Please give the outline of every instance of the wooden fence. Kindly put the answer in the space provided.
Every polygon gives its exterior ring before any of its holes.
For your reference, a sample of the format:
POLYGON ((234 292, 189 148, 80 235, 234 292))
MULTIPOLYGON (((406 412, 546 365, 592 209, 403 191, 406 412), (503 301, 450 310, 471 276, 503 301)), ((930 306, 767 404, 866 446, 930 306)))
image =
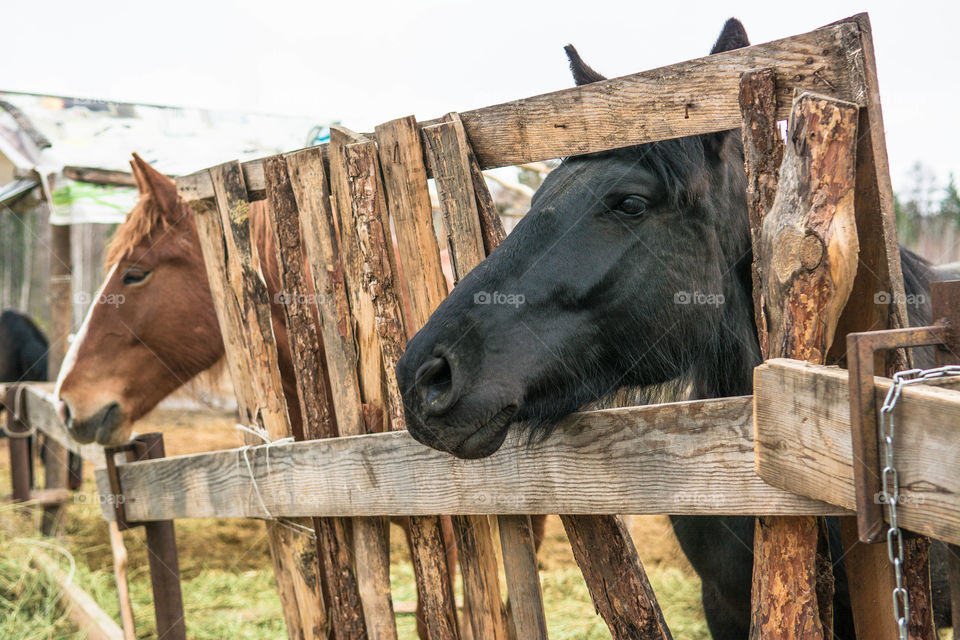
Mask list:
MULTIPOLYGON (((230 162, 176 180, 182 197, 193 207, 242 418, 274 440, 293 435, 295 442, 121 464, 116 472, 126 520, 151 522, 193 517, 265 518, 290 637, 320 637, 331 627, 339 638, 396 638, 389 587, 385 515, 410 515, 416 576, 429 638, 543 638, 547 637, 528 514, 560 514, 593 600, 615 638, 668 638, 669 632, 619 513, 745 514, 762 516, 755 549, 754 630, 756 637, 825 637, 814 601, 817 515, 851 516, 855 506, 850 418, 845 406, 847 375, 839 369, 784 358, 837 363, 846 333, 906 324, 869 20, 861 15, 796 37, 426 122, 401 117, 365 135, 334 127, 330 144, 245 163, 230 162), (408 336, 421 326, 447 293, 430 207, 427 178, 435 179, 456 280, 480 262, 504 237, 480 170, 742 127, 754 237, 758 324, 768 361, 756 371, 754 396, 574 413, 547 442, 530 446, 511 435, 501 450, 484 460, 460 460, 417 444, 405 431, 394 367, 408 336), (764 216, 821 234, 823 224, 857 232, 841 247, 821 247, 836 261, 858 243, 860 269, 824 274, 805 262, 803 268, 849 294, 809 295, 782 272, 772 277, 764 216), (283 307, 295 364, 302 433, 294 432, 283 397, 267 296, 247 225, 251 201, 267 199, 284 291, 293 293, 283 307), (464 617, 458 619, 450 577, 452 558, 439 514, 452 515, 465 589, 464 617), (832 186, 831 219, 812 222, 797 215, 825 182, 832 186), (777 122, 788 117, 811 141, 783 154, 777 122), (800 304, 813 306, 836 334, 829 354, 831 328, 804 331, 812 315, 790 314, 800 304), (813 111, 836 119, 840 133, 831 139, 804 118, 813 111), (500 543, 511 613, 503 609, 495 547, 500 543), (839 164, 811 175, 827 147, 839 150, 839 164), (778 171, 806 172, 805 178, 776 189, 778 171), (892 291, 890 306, 872 304, 872 291, 892 291), (315 539, 292 532, 290 526, 315 530, 315 539), (776 606, 793 597, 791 612, 776 606)), ((957 424, 960 392, 943 387, 905 391, 898 437, 936 447, 906 447, 898 461, 901 479, 925 497, 902 507, 901 523, 914 531, 960 544, 960 481, 955 473, 960 444, 943 425, 957 424)), ((862 547, 847 558, 858 634, 870 639, 895 637, 885 548, 862 547)), ((93 460, 103 455, 68 441, 43 391, 29 388, 23 419, 93 460)), ((105 521, 119 517, 107 471, 96 472, 105 521)), ((876 373, 889 373, 906 362, 903 352, 892 352, 876 373)), ((932 624, 920 620, 914 637, 932 638, 932 624)), ((884 393, 889 380, 876 379, 876 394, 884 393)))

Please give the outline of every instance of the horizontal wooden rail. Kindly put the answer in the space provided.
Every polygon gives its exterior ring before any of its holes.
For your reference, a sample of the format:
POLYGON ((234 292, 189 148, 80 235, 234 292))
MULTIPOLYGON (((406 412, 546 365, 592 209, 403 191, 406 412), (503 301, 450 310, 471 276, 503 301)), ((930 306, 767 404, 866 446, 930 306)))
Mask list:
MULTIPOLYGON (((71 437, 66 428, 57 415, 56 401, 53 392, 53 383, 31 383, 17 385, 20 389, 22 404, 19 408, 23 422, 60 444, 68 450, 98 467, 103 467, 105 463, 105 458, 102 446, 95 444, 80 444, 71 437)), ((0 385, 0 388, 6 388, 14 385, 0 385)))
MULTIPOLYGON (((744 72, 768 67, 776 70, 777 118, 787 119, 795 89, 819 92, 863 106, 865 102, 862 45, 855 17, 800 35, 591 84, 460 113, 466 133, 482 169, 526 163, 641 144, 647 142, 741 128, 741 117, 738 99, 740 75, 744 72)), ((206 170, 177 180, 181 195, 188 201, 213 198, 213 187, 206 170)), ((241 164, 250 199, 263 199, 265 186, 261 159, 241 164)), ((421 128, 439 123, 439 119, 420 123, 421 128)))
MULTIPOLYGON (((771 360, 755 370, 754 389, 757 471, 764 480, 777 487, 852 510, 855 506, 847 371, 790 360, 771 360)), ((896 409, 895 464, 900 478, 901 500, 898 510, 901 527, 955 544, 960 543, 960 394, 948 386, 920 385, 905 387, 896 409)), ((877 407, 881 406, 892 381, 879 377, 875 379, 877 407)))
MULTIPOLYGON (((569 415, 546 442, 530 446, 522 436, 512 432, 499 452, 483 460, 461 460, 419 444, 405 431, 206 453, 124 465, 118 468, 128 517, 132 521, 195 517, 338 516, 459 514, 626 513, 715 514, 842 514, 846 511, 776 489, 763 482, 754 472, 751 397, 722 399, 595 411, 569 415)), ((105 471, 97 476, 106 520, 114 517, 105 471)))

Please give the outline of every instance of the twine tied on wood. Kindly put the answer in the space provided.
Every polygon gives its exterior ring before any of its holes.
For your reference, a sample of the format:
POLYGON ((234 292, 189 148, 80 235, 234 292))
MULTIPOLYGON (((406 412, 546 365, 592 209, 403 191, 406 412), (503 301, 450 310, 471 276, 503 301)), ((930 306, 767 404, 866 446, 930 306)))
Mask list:
MULTIPOLYGON (((270 471, 269 453, 272 446, 294 442, 294 437, 286 437, 273 441, 266 429, 257 425, 245 425, 238 423, 234 426, 238 431, 250 434, 262 440, 266 444, 260 445, 248 444, 238 449, 247 470, 252 485, 261 508, 266 515, 261 518, 272 521, 300 535, 306 536, 312 540, 317 540, 314 529, 285 518, 277 518, 271 513, 264 500, 254 473, 248 452, 257 447, 266 447, 266 453, 267 473, 270 471)), ((241 459, 238 458, 238 466, 241 459)))

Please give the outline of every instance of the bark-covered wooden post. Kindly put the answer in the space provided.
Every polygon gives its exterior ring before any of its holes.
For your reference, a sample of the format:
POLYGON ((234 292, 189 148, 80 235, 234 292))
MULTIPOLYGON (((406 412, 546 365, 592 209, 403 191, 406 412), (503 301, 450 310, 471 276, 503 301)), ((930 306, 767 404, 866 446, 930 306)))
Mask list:
MULTIPOLYGON (((301 237, 300 214, 283 156, 273 156, 263 160, 267 199, 267 215, 272 231, 282 290, 281 298, 296 377, 298 398, 302 417, 302 440, 339 436, 332 409, 324 346, 318 338, 315 319, 314 288, 308 284, 301 237)), ((365 622, 356 575, 353 566, 354 557, 349 532, 349 523, 346 519, 314 517, 313 523, 326 586, 324 591, 333 628, 338 637, 360 639, 366 636, 365 622)))
MULTIPOLYGON (((246 185, 238 162, 232 162, 201 172, 215 195, 215 201, 197 200, 189 203, 196 214, 196 223, 218 321, 224 341, 225 353, 243 421, 266 430, 270 438, 275 440, 292 435, 279 372, 277 350, 272 330, 268 297, 265 285, 254 262, 249 229, 249 204, 246 185)), ((314 539, 268 519, 266 523, 267 537, 288 635, 293 640, 326 637, 329 624, 321 589, 321 569, 314 539)), ((311 519, 303 518, 296 521, 308 530, 313 525, 311 519)), ((248 444, 262 444, 255 439, 247 438, 248 444)), ((178 187, 182 187, 184 180, 178 178, 178 187)))
MULTIPOLYGON (((338 431, 341 436, 359 435, 371 430, 364 420, 365 406, 382 416, 383 408, 378 404, 381 385, 377 384, 373 389, 376 396, 364 406, 358 375, 360 362, 355 341, 356 333, 348 299, 344 263, 336 235, 337 225, 330 200, 330 191, 323 164, 323 150, 317 146, 285 155, 287 167, 299 210, 303 238, 316 296, 320 328, 331 389, 331 400, 336 414, 338 431)), ((355 568, 368 636, 372 640, 394 640, 397 635, 389 581, 388 523, 386 517, 359 517, 352 519, 355 568)), ((379 352, 373 362, 379 367, 379 352)))
MULTIPOLYGON (((768 357, 789 357, 822 364, 834 337, 837 322, 851 291, 857 268, 858 244, 854 213, 855 159, 858 107, 854 104, 805 93, 795 100, 790 122, 786 150, 780 170, 779 187, 771 209, 763 219, 758 253, 768 334, 768 357)), ((753 611, 750 638, 829 638, 833 629, 823 629, 817 591, 816 561, 819 527, 814 517, 758 517, 754 543, 753 611)))

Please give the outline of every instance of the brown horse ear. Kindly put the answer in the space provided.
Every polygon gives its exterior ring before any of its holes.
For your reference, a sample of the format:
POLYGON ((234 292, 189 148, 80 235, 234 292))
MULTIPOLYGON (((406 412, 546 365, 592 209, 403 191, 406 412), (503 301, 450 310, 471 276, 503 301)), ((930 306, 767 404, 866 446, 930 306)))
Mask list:
POLYGON ((568 44, 564 48, 569 60, 570 68, 577 86, 591 83, 607 79, 605 77, 594 70, 584 62, 575 48, 572 44, 568 44))
POLYGON ((173 214, 177 212, 178 196, 175 181, 155 169, 141 158, 138 154, 134 153, 131 165, 135 165, 134 175, 140 174, 137 180, 142 194, 151 196, 157 204, 162 214, 173 214))
POLYGON ((138 191, 142 196, 148 192, 148 188, 138 167, 138 165, 132 159, 129 164, 130 164, 132 175, 135 180, 138 191))

